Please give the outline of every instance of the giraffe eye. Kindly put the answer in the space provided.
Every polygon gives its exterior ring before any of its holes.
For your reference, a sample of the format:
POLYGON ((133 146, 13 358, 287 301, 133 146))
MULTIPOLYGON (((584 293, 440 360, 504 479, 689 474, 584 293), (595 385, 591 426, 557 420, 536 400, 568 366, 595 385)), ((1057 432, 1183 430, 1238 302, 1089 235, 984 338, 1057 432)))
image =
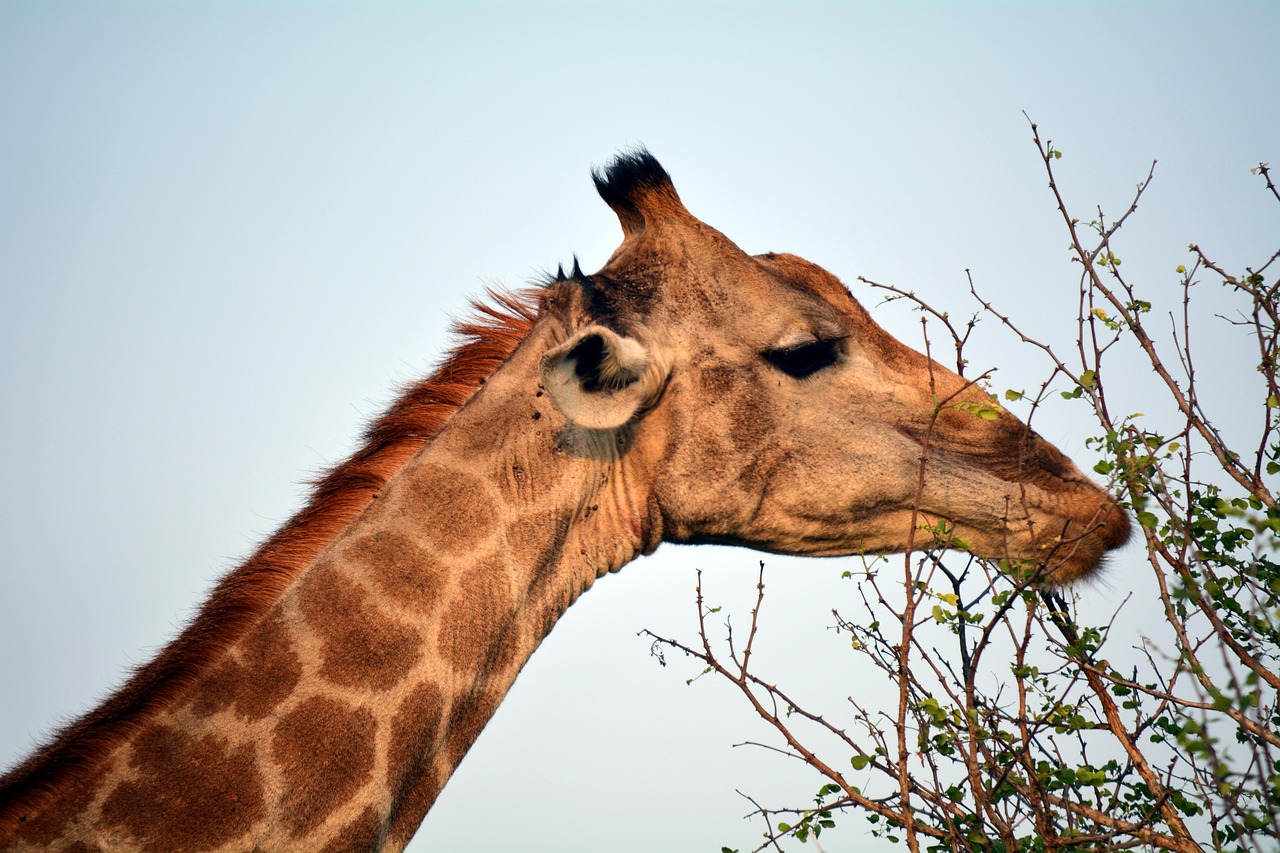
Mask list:
POLYGON ((794 378, 806 378, 835 363, 838 358, 837 341, 821 340, 781 349, 770 350, 764 353, 764 358, 775 367, 794 378))

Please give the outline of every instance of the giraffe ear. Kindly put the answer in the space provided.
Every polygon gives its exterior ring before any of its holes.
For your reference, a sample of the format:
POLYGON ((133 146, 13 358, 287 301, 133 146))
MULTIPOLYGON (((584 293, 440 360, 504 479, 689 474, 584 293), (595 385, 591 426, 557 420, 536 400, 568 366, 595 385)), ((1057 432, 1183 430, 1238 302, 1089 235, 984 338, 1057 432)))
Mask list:
POLYGON ((545 354, 539 363, 542 382, 556 408, 571 422, 590 429, 608 429, 622 426, 654 401, 663 384, 645 347, 633 338, 622 336, 601 326, 592 325, 578 332, 568 341, 545 354))

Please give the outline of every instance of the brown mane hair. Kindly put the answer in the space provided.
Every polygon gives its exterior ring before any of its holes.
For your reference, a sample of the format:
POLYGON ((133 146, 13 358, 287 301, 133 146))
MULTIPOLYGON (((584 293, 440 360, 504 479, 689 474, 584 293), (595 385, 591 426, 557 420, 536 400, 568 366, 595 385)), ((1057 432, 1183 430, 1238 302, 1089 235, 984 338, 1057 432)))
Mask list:
POLYGON ((0 779, 0 841, 11 834, 26 817, 59 790, 84 778, 115 748, 139 730, 147 717, 175 700, 248 629, 255 625, 295 578, 366 507, 377 491, 444 425, 525 338, 538 316, 537 291, 515 294, 490 292, 490 304, 474 302, 475 317, 455 323, 452 331, 462 339, 432 375, 409 386, 385 412, 368 426, 360 446, 349 458, 315 481, 310 500, 246 561, 221 578, 191 623, 151 661, 137 668, 127 682, 99 706, 62 729, 50 741, 0 779))

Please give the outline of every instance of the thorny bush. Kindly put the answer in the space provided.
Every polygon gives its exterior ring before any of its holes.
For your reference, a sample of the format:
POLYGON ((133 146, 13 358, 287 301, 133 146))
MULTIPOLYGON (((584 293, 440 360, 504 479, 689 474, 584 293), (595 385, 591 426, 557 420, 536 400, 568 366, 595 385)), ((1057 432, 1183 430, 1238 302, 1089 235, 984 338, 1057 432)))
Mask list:
MULTIPOLYGON (((1106 480, 1139 524, 1159 611, 1132 648, 1108 647, 1115 616, 1102 625, 1084 619, 1071 592, 1037 585, 1037 565, 977 560, 943 523, 920 531, 934 546, 909 558, 870 558, 846 574, 856 586, 856 612, 833 610, 834 628, 897 689, 896 708, 864 707, 852 698, 833 714, 810 710, 750 668, 765 593, 763 562, 745 642, 712 638, 699 575, 699 641, 691 644, 651 635, 655 646, 684 652, 733 685, 782 742, 775 747, 812 768, 822 780, 810 802, 783 808, 752 805, 765 830, 761 849, 814 840, 855 815, 870 821, 874 835, 903 843, 912 851, 1250 851, 1278 848, 1280 813, 1280 515, 1273 492, 1279 470, 1280 250, 1240 273, 1230 271, 1195 244, 1177 272, 1181 310, 1160 318, 1122 271, 1118 234, 1153 179, 1154 163, 1122 216, 1078 219, 1067 210, 1053 169, 1063 154, 1030 125, 1081 276, 1075 349, 1067 355, 1034 338, 969 287, 980 308, 1045 357, 1050 374, 1036 392, 1005 391, 1005 399, 1036 410, 1055 394, 1089 407, 1098 429, 1087 445, 1099 456, 1094 471, 1106 480), (1191 306, 1208 284, 1217 321, 1244 328, 1257 372, 1251 399, 1231 416, 1210 410, 1191 344, 1199 322, 1191 306), (1159 430, 1107 386, 1119 353, 1137 349, 1172 413, 1159 430)), ((959 370, 974 320, 958 329, 948 314, 895 287, 865 281, 941 322, 953 340, 959 370)), ((1280 197, 1265 163, 1252 170, 1279 204, 1280 197)))

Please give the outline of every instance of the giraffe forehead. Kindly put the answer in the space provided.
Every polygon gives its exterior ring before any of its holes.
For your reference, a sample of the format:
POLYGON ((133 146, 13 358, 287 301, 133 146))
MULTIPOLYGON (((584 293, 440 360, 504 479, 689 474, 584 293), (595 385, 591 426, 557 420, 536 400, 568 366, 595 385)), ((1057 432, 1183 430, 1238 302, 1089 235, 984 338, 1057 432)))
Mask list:
POLYGON ((680 273, 663 268, 651 273, 656 279, 641 289, 611 278, 601 283, 595 275, 586 287, 590 320, 642 339, 648 345, 655 337, 689 353, 710 349, 725 353, 738 349, 758 352, 768 349, 786 348, 818 340, 834 340, 858 334, 864 329, 879 330, 834 276, 835 291, 804 286, 793 280, 774 276, 767 270, 746 268, 739 277, 723 270, 714 281, 692 274, 680 281, 680 273), (644 301, 634 299, 635 292, 646 292, 644 301), (615 288, 602 296, 605 287, 615 288))

